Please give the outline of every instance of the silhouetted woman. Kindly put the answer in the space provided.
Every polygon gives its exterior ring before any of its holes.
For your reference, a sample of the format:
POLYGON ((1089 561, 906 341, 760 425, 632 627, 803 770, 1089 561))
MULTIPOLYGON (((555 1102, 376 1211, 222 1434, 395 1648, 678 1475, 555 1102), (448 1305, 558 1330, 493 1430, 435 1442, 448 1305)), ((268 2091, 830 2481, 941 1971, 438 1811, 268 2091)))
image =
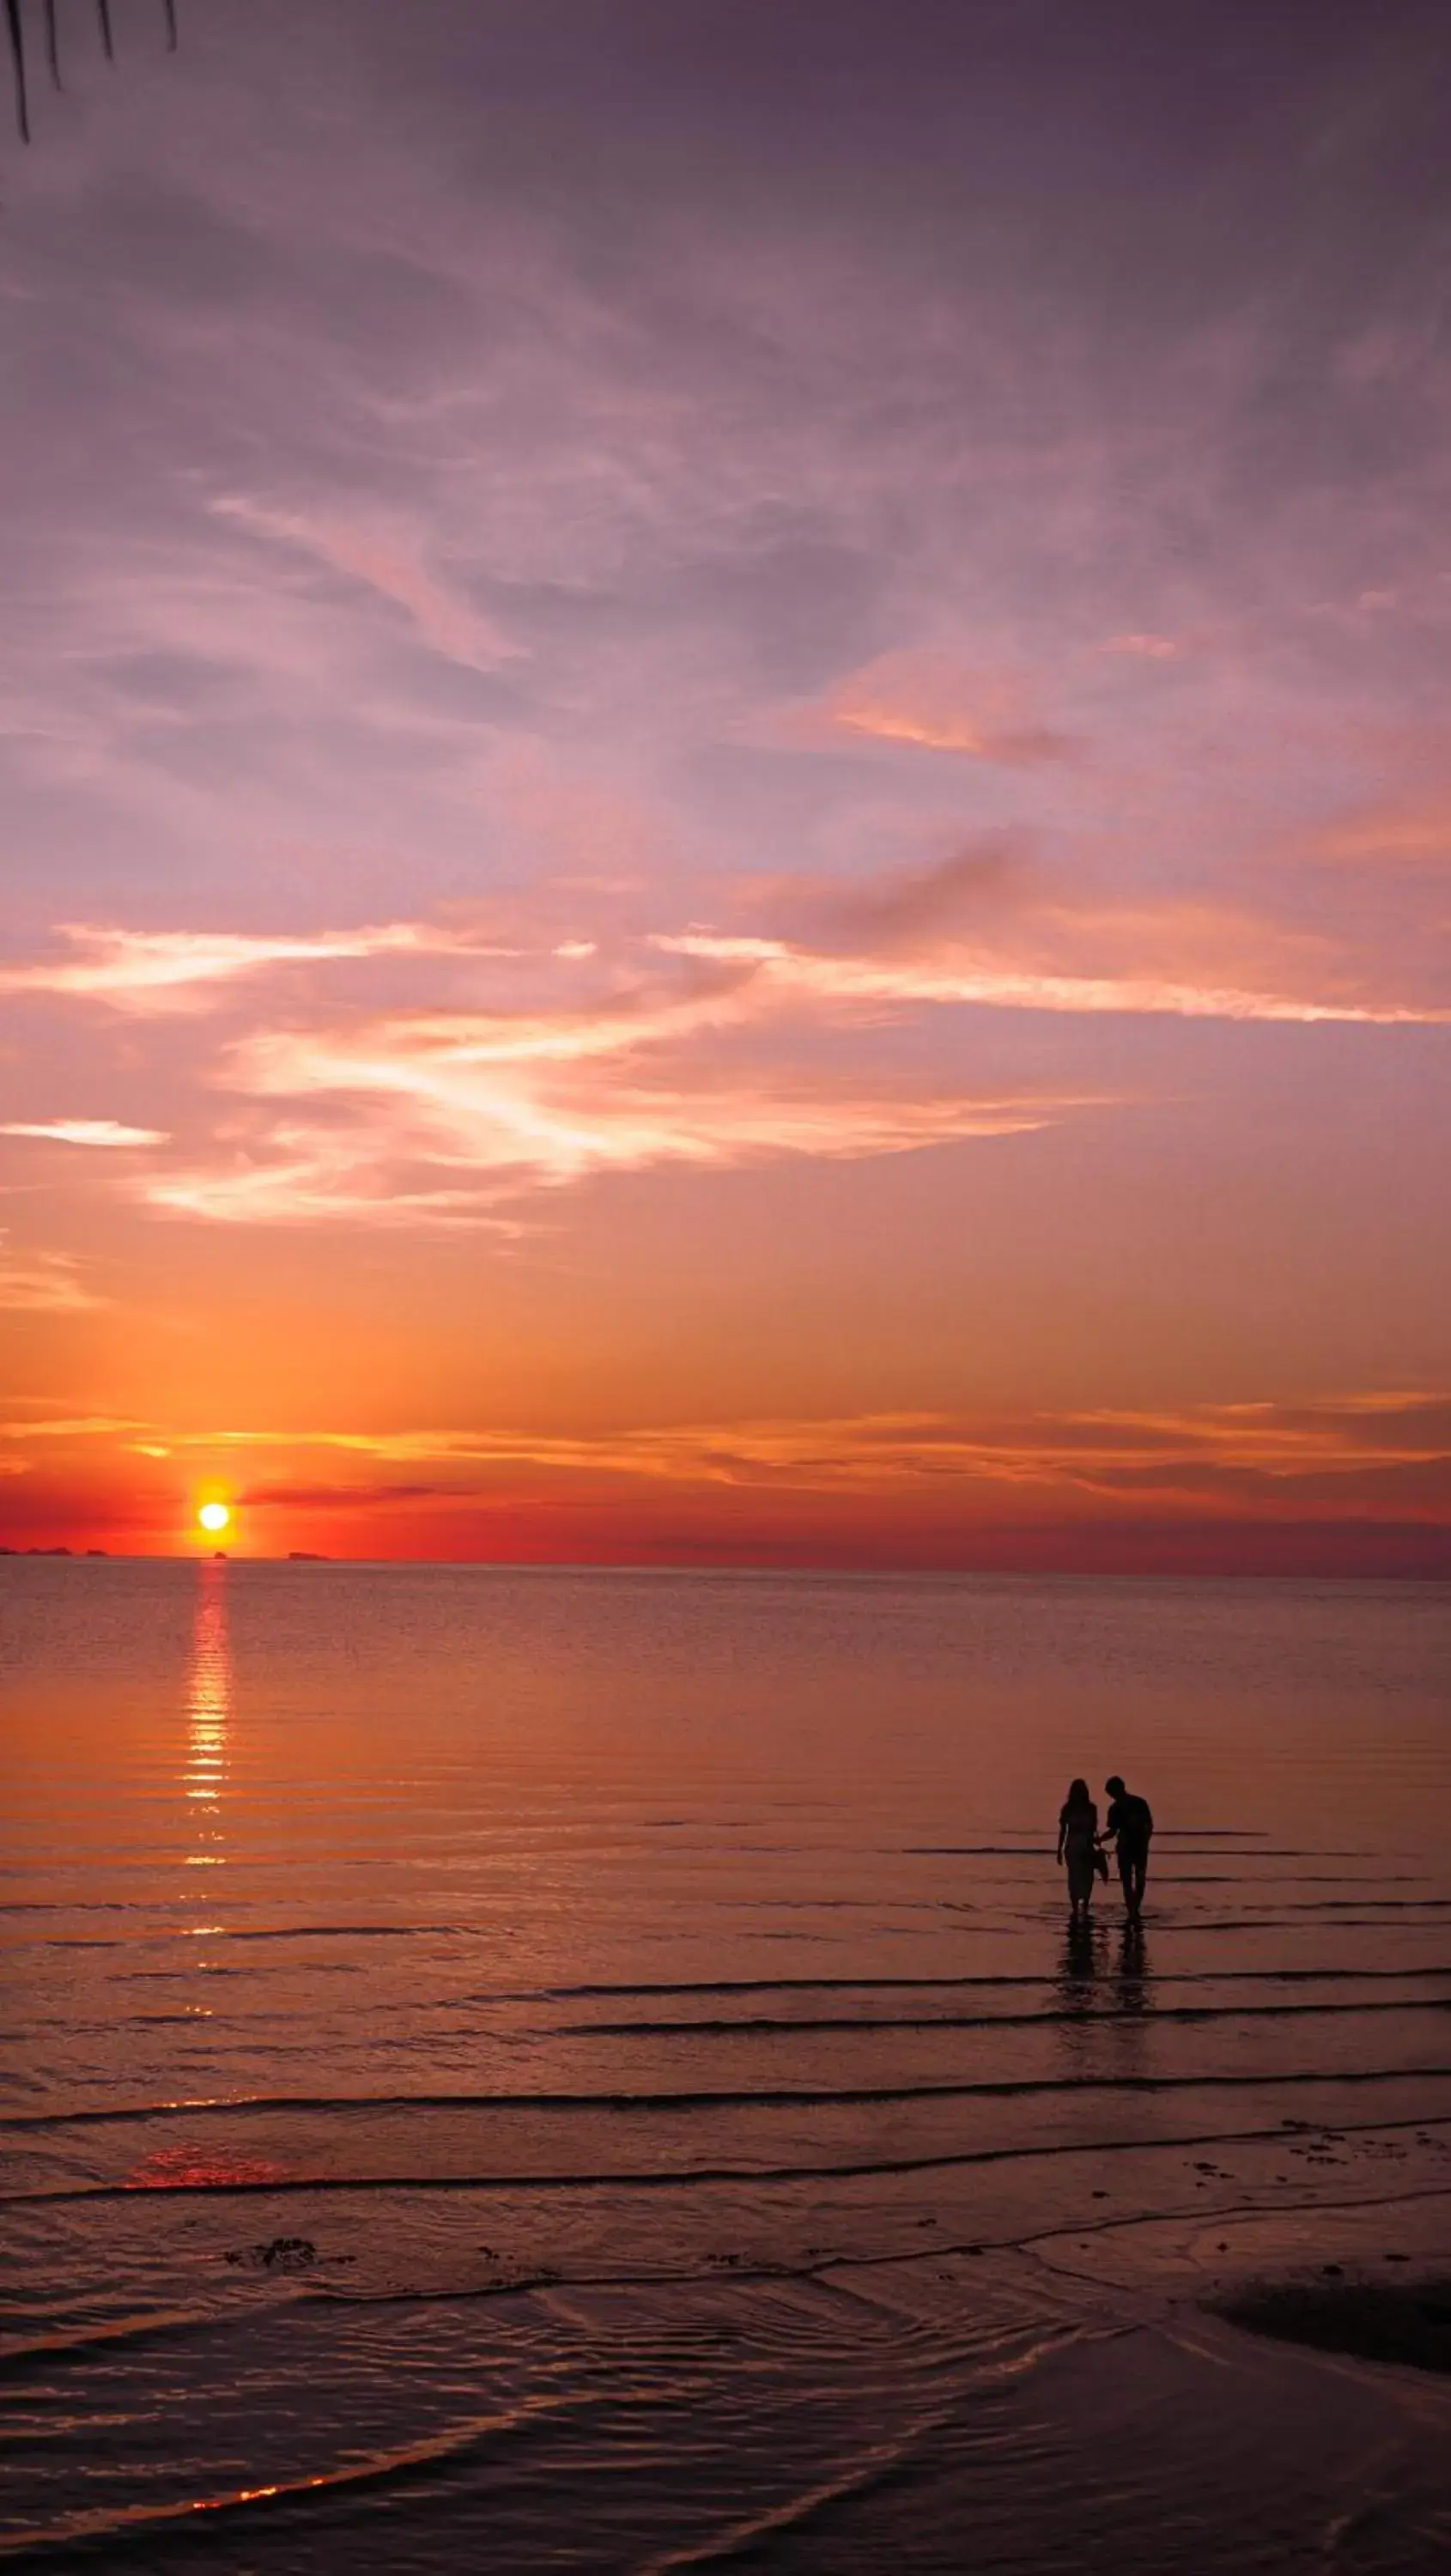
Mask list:
POLYGON ((1087 1924, 1096 1873, 1098 1814, 1084 1779, 1073 1779, 1060 1815, 1057 1854, 1058 1862, 1067 1868, 1072 1922, 1087 1924))

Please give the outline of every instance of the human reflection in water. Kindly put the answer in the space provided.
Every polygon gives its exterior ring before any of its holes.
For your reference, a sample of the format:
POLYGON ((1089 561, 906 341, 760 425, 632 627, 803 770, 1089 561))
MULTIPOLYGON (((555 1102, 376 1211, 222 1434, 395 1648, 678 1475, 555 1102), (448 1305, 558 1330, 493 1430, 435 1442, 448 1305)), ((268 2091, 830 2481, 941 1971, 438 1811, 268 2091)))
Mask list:
POLYGON ((1095 1989, 1105 1958, 1105 1936, 1096 1935, 1087 1909, 1070 1918, 1057 1977, 1058 2002, 1065 2016, 1078 2021, 1093 2017, 1095 2010, 1095 1989))
POLYGON ((1129 1917, 1124 1923, 1115 1980, 1115 2001, 1118 2011, 1125 2015, 1141 2015, 1153 2007, 1152 1979, 1142 1921, 1136 1917, 1129 1917))

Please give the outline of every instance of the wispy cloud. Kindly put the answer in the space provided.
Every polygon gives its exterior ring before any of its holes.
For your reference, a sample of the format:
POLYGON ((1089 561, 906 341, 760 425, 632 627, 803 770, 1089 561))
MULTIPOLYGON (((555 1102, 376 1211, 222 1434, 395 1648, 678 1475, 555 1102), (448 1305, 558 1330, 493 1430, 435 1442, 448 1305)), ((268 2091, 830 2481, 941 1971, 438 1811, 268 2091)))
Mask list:
MULTIPOLYGON (((1446 1470, 1445 1501, 1451 1508, 1451 1396, 1412 1392, 1339 1397, 1295 1405, 1267 1402, 1187 1407, 1170 1411, 1103 1410, 967 1416, 936 1412, 748 1419, 577 1435, 481 1430, 326 1435, 298 1445, 342 1450, 403 1465, 534 1468, 563 1473, 608 1473, 678 1482, 883 1492, 945 1481, 984 1482, 1020 1490, 1073 1488, 1106 1496, 1139 1490, 1147 1477, 1168 1487, 1198 1488, 1217 1479, 1235 1488, 1325 1477, 1358 1478, 1373 1470, 1446 1470)), ((254 1436, 234 1434, 234 1446, 254 1446, 254 1436)))
POLYGON ((972 1084, 866 1062, 858 1043, 844 1068, 828 1042, 897 1006, 964 998, 956 985, 917 969, 905 976, 788 950, 779 943, 664 936, 602 955, 594 941, 571 939, 504 972, 496 1007, 383 1013, 256 1029, 226 1050, 215 1078, 238 1099, 273 1103, 263 1131, 238 1130, 225 1153, 146 1176, 137 1187, 154 1208, 239 1222, 363 1216, 380 1223, 499 1221, 503 1202, 527 1190, 671 1164, 727 1169, 776 1158, 863 1159, 956 1141, 1027 1133, 1104 1099, 1098 1086, 972 1084))
POLYGON ((801 1069, 752 1076, 651 1060, 689 1013, 664 1009, 656 1022, 614 1020, 384 1020, 355 1031, 268 1034, 237 1049, 228 1071, 236 1089, 298 1104, 328 1098, 339 1105, 332 1124, 292 1116, 251 1153, 237 1151, 186 1170, 152 1174, 137 1186, 149 1204, 162 1210, 239 1222, 367 1217, 379 1223, 501 1221, 503 1204, 524 1190, 674 1163, 727 1168, 785 1156, 846 1159, 897 1153, 954 1140, 1026 1133, 1086 1104, 1074 1095, 871 1090, 801 1069))
POLYGON ((132 1433, 138 1426, 126 1418, 110 1415, 65 1416, 40 1413, 21 1419, 0 1418, 0 1441, 23 1444, 35 1440, 70 1442, 110 1442, 132 1433))
POLYGON ((818 748, 835 736, 962 756, 977 761, 1028 768, 1070 759, 1080 747, 1072 734, 1044 722, 1035 709, 1031 686, 1020 674, 978 670, 939 652, 895 651, 880 656, 836 682, 821 700, 793 709, 778 727, 783 739, 818 748))
POLYGON ((92 1309, 103 1302, 85 1283, 72 1257, 40 1250, 32 1251, 12 1250, 0 1236, 0 1310, 41 1314, 66 1314, 92 1309))
POLYGON ((234 1224, 519 1225, 522 1195, 610 1174, 676 1165, 725 1170, 785 1157, 863 1160, 966 1140, 1019 1135, 1125 1097, 1120 1083, 953 1078, 940 1056, 892 1054, 891 1031, 954 1018, 962 1044, 973 1012, 1384 1027, 1445 1025, 1451 1010, 1396 984, 1352 939, 1224 900, 1072 885, 1035 864, 1016 833, 981 833, 941 861, 860 881, 762 880, 757 910, 805 919, 805 936, 701 926, 598 936, 585 893, 576 935, 508 941, 509 906, 445 922, 405 920, 318 933, 220 933, 69 926, 60 957, 7 967, 0 982, 10 993, 147 1014, 235 995, 243 1031, 195 1062, 192 1101, 212 1110, 173 1152, 163 1129, 104 1119, 11 1121, 0 1134, 79 1146, 150 1148, 151 1160, 124 1185, 156 1212, 234 1224), (425 1002, 377 1006, 399 983, 425 1002))
POLYGON ((1429 870, 1451 866, 1451 790, 1419 800, 1396 800, 1358 807, 1304 835, 1297 844, 1299 854, 1320 861, 1351 866, 1412 866, 1429 870))
POLYGON ((437 950, 452 944, 443 931, 416 923, 391 924, 345 932, 258 935, 184 930, 150 932, 78 923, 58 925, 57 935, 68 943, 69 953, 53 959, 0 967, 0 994, 56 996, 100 1001, 125 1010, 147 1011, 188 1002, 196 990, 286 965, 328 963, 437 950))
POLYGON ((1440 1025, 1451 1021, 1451 1008, 1294 992, 1162 974, 1145 965, 1117 974, 1045 970, 991 956, 974 956, 969 945, 935 963, 820 954, 780 941, 699 931, 660 937, 658 944, 674 953, 753 968, 781 997, 845 1009, 921 1005, 963 1006, 1088 1015, 1111 1013, 1311 1024, 1322 1022, 1440 1025))
POLYGON ((486 1496, 500 1479, 550 1489, 630 1482, 688 1488, 907 1499, 949 1512, 972 1500, 1001 1514, 1141 1505, 1148 1496, 1169 1507, 1276 1511, 1288 1497, 1296 1510, 1359 1511, 1378 1498, 1433 1520, 1451 1518, 1451 1394, 1431 1389, 1168 1408, 959 1413, 916 1411, 750 1417, 562 1433, 528 1428, 422 1426, 396 1430, 175 1429, 107 1417, 0 1422, 0 1436, 21 1448, 33 1438, 128 1447, 154 1457, 285 1455, 297 1464, 238 1491, 249 1508, 334 1509, 486 1496))
POLYGON ((1163 662, 1178 659, 1183 648, 1176 640, 1165 635, 1149 632, 1126 632, 1107 639, 1102 648, 1105 653, 1163 662))
POLYGON ((169 1140, 165 1131, 127 1125, 111 1119, 57 1119, 45 1122, 10 1122, 0 1125, 0 1135, 102 1150, 143 1148, 163 1145, 169 1140))
POLYGON ((426 644, 436 652, 467 667, 487 673, 520 656, 523 648, 429 568, 418 546, 397 531, 363 525, 331 515, 281 510, 236 495, 215 501, 215 513, 299 551, 404 612, 426 644))

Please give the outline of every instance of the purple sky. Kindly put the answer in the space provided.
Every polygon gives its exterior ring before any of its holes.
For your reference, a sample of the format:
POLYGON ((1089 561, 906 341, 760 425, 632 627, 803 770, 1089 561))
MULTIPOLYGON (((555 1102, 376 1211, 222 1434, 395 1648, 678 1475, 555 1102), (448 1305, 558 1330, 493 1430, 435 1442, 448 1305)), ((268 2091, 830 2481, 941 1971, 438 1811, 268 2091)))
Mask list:
POLYGON ((401 1546, 426 1523, 398 1437, 446 1447, 449 1548, 502 1507, 485 1434, 535 1438, 528 1509, 568 1515, 552 1438, 604 1442, 621 1545, 712 1500, 767 1473, 699 1464, 773 1424, 769 1502, 810 1550, 816 1425, 850 1452, 867 1553, 922 1512, 927 1555, 960 1524, 1123 1507, 1123 1480, 982 1466, 983 1421, 1096 1417, 1213 1424, 1203 1407, 1333 1408, 1327 1492, 1260 1458, 1217 1487, 1188 1455, 1153 1510, 1447 1521, 1447 1353, 1451 538, 1451 44, 1442 7, 727 0, 182 0, 176 55, 149 0, 117 0, 115 66, 65 0, 66 94, 35 84, 33 148, 2 151, 0 1291, 13 1344, 9 1521, 167 1532, 198 1475, 243 1490, 246 1442, 401 1546), (968 1443, 948 1476, 880 1465, 877 1425, 911 1416, 968 1443), (1370 1467, 1357 1430, 1390 1402, 1397 1432, 1370 1467), (698 1450, 634 1452, 688 1425, 698 1450))

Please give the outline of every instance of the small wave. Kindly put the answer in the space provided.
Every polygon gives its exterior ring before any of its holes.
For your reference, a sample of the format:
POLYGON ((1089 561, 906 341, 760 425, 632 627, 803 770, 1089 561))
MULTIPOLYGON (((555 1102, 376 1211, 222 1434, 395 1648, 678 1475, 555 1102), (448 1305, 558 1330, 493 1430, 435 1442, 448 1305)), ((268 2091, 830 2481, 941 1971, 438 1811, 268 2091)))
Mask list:
POLYGON ((182 1907, 185 1900, 66 1900, 0 1899, 0 1914, 105 1913, 153 1913, 182 1907))
POLYGON ((217 2311, 174 2310, 12 2341, 0 2348, 0 2378, 7 2378, 96 2354, 186 2334, 206 2332, 227 2322, 217 2311))
POLYGON ((1017 1844, 962 1845, 958 1844, 914 1844, 895 1847, 903 1856, 951 1856, 955 1857, 1004 1856, 1033 1859, 1041 1862, 1043 1858, 1043 1845, 1041 1838, 1017 1844))
MULTIPOLYGON (((931 2014, 915 2015, 770 2017, 577 2022, 554 2025, 547 2037, 714 2036, 759 2036, 830 2032, 1000 2030, 1122 2024, 1123 2009, 1111 2000, 1095 2012, 1076 2009, 975 2015, 931 2014)), ((1200 2024, 1307 2017, 1342 2017, 1386 2013, 1449 2013, 1450 1996, 1334 2002, 1170 2006, 1144 2000, 1143 2017, 1157 2024, 1200 2024)))
POLYGON ((674 2576, 675 2571, 714 2567, 755 2557, 775 2538, 828 2522, 869 2494, 885 2490, 911 2474, 924 2440, 943 2432, 951 2418, 945 2409, 855 2456, 852 2466, 776 2504, 730 2524, 710 2538, 650 2557, 642 2563, 641 2576, 674 2576))
MULTIPOLYGON (((311 1940, 441 1938, 467 1937, 471 1927, 456 1923, 403 1924, 357 1923, 253 1927, 209 1924, 205 1935, 210 1940, 243 1943, 281 1943, 311 1940)), ((180 1925, 130 1938, 55 1934, 42 1936, 32 1942, 12 1944, 11 1948, 134 1950, 198 1938, 191 1926, 180 1925)))
POLYGON ((459 1937, 469 1931, 469 1926, 453 1922, 435 1923, 333 1923, 254 1927, 221 1927, 218 1937, 247 1942, 278 1942, 302 1939, 459 1937))
MULTIPOLYGON (((1400 1898, 1379 1898, 1358 1891, 1354 1896, 1342 1898, 1288 1901, 1279 1911, 1286 1913, 1300 1912, 1313 1913, 1352 1911, 1358 1906, 1364 1907, 1373 1906, 1379 1911, 1400 1910, 1416 1911, 1433 1910, 1451 1910, 1451 1896, 1400 1898)), ((1402 1883, 1388 1879, 1379 1883, 1402 1883)))
MULTIPOLYGON (((1093 2136, 1054 2140, 1050 2143, 939 2151, 922 2155, 846 2162, 578 2172, 475 2175, 388 2174, 346 2177, 333 2174, 299 2174, 283 2181, 174 2185, 173 2196, 210 2196, 214 2199, 393 2193, 647 2192, 879 2178, 1078 2155, 1098 2156, 1287 2140, 1291 2126, 1283 2120, 1244 2128, 1107 2138, 1093 2136)), ((0 2207, 135 2201, 137 2188, 128 2182, 62 2186, 0 2195, 0 2207)), ((1415 2115, 1358 2122, 1335 2118, 1339 2136, 1427 2130, 1451 2125, 1451 2111, 1440 2115, 1423 2109, 1415 2115)), ((1327 2086, 1346 2079, 1304 2078, 1327 2086)))
POLYGON ((597 2402, 585 2391, 539 2394, 509 2409, 481 2416, 401 2448, 309 2476, 168 2503, 82 2510, 63 2517, 50 2530, 14 2533, 0 2539, 0 2560, 23 2560, 32 2564, 114 2559, 152 2551, 208 2522, 247 2523, 306 2507, 334 2495, 386 2487, 443 2472, 490 2436, 511 2437, 597 2402))
POLYGON ((787 2109, 860 2106, 945 2099, 1011 2099, 1063 2094, 1146 2093, 1232 2089, 1278 2090, 1286 2086, 1451 2081, 1451 2066, 1398 2066, 1379 2069, 1298 2070, 1284 2073, 1206 2072, 1184 2075, 1125 2073, 1101 2076, 978 2079, 960 2082, 842 2087, 706 2088, 642 2092, 418 2092, 341 2095, 286 2094, 216 2097, 0 2115, 0 2129, 30 2132, 184 2119, 189 2123, 218 2118, 452 2112, 600 2113, 650 2115, 721 2109, 787 2109))
MULTIPOLYGON (((523 2003, 649 1997, 774 1993, 1017 1990, 1052 1989, 1058 1979, 1040 1974, 997 1973, 982 1975, 897 1975, 703 1979, 678 1981, 590 1982, 526 1989, 485 1989, 450 2002, 523 2003)), ((1285 1966, 1155 1973, 1155 1988, 1243 1982, 1327 1982, 1433 1978, 1451 1980, 1451 1963, 1436 1965, 1341 1967, 1285 1966)))
MULTIPOLYGON (((912 1844, 888 1847, 905 1856, 950 1856, 954 1857, 1007 1856, 1043 1860, 1042 1836, 1015 1844, 912 1844)), ((1261 1843, 1256 1848, 1224 1854, 1217 1851, 1214 1856, 1247 1860, 1278 1858, 1329 1859, 1374 1858, 1379 1856, 1370 1849, 1343 1850, 1324 1847, 1276 1847, 1261 1843)), ((1220 1843, 1233 1839, 1226 1835, 1179 1833, 1161 1830, 1154 1835, 1156 1846, 1172 1841, 1181 1847, 1175 1856, 1191 1856, 1200 1842, 1220 1843)))
MULTIPOLYGON (((1373 1913, 1343 1913, 1333 1921, 1324 1920, 1324 1906, 1291 1905, 1269 1912, 1225 1918, 1201 1917, 1191 1913, 1162 1928, 1191 1931, 1195 1934, 1298 1931, 1326 1933, 1362 1929, 1384 1933, 1394 1927, 1384 1921, 1385 1907, 1373 1913), (1295 1923, 1288 1918, 1298 1914, 1319 1918, 1295 1923)), ((1352 1899, 1346 1903, 1365 1904, 1375 1900, 1352 1899)), ((1264 1896, 1257 1896, 1257 1902, 1264 1906, 1264 1896)), ((1408 1970, 1388 1973, 1412 1973, 1408 1970)), ((1372 1971, 1347 1973, 1379 1973, 1372 1971)))

